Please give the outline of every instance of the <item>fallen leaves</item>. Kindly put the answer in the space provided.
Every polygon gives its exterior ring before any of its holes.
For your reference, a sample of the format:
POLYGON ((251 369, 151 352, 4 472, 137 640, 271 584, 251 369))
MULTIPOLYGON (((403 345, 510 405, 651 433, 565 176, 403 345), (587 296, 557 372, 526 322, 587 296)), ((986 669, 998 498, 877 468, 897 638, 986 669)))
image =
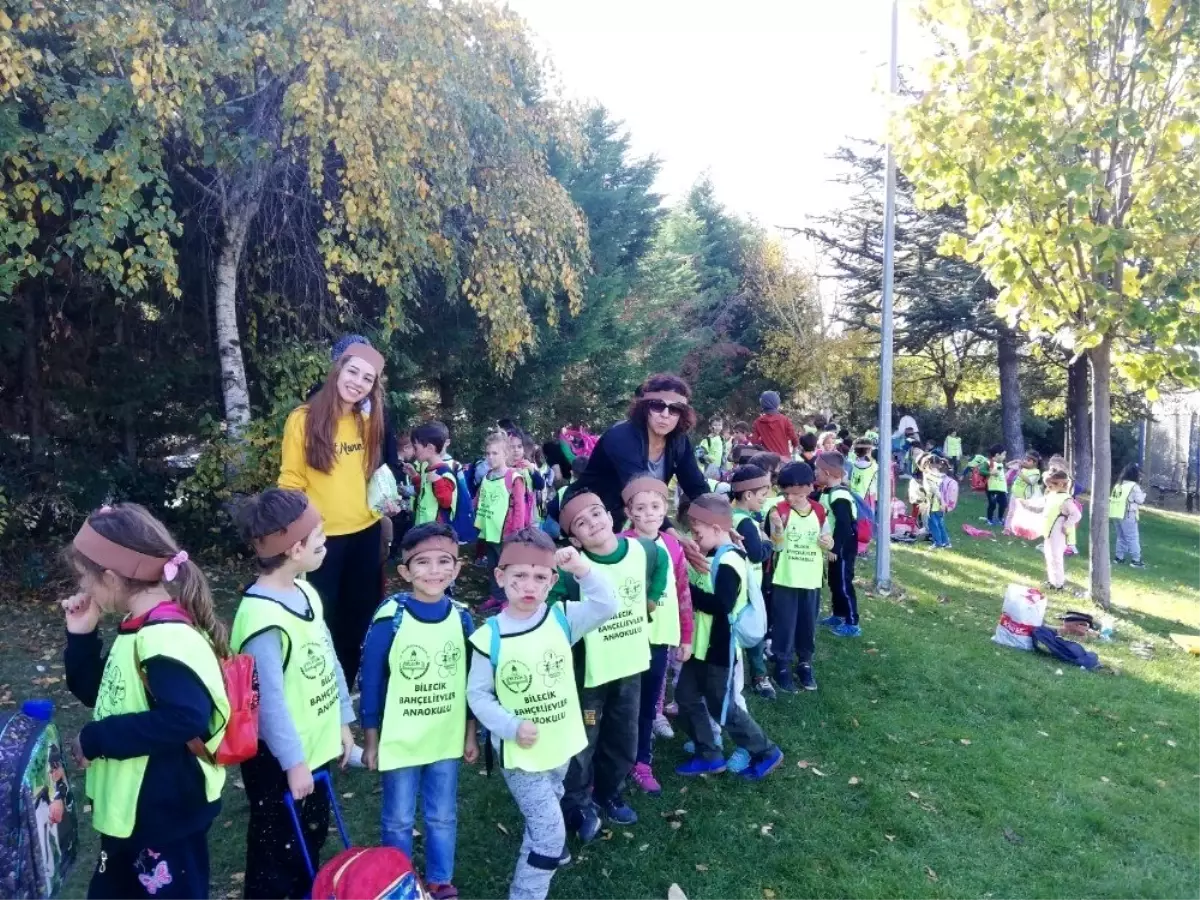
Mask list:
POLYGON ((1049 738, 1050 737, 1049 733, 1046 732, 1038 729, 1037 734, 1043 737, 1049 738))
POLYGON ((799 760, 797 763, 797 767, 801 769, 807 769, 810 765, 809 761, 803 760, 799 760))
POLYGON ((1106 784, 1111 783, 1109 778, 1105 776, 1100 776, 1100 780, 1101 782, 1106 784))
POLYGON ((695 870, 698 872, 706 872, 709 870, 709 866, 705 864, 695 864, 695 870))
POLYGON ((760 836, 766 837, 773 836, 773 823, 766 823, 761 826, 759 830, 760 832, 760 836))
POLYGON ((909 797, 915 800, 920 800, 920 794, 914 791, 909 791, 908 794, 909 797))
POLYGON ((762 892, 764 900, 775 900, 776 896, 776 892, 774 890, 767 888, 763 888, 762 892))
POLYGON ((894 842, 896 839, 896 835, 892 834, 885 833, 884 835, 885 839, 889 842, 894 842))
POLYGON ((1176 741, 1169 739, 1166 742, 1167 746, 1171 747, 1173 748, 1177 746, 1177 745, 1176 741))
POLYGON ((498 831, 508 837, 510 834, 509 830, 500 822, 496 822, 495 824, 498 831))
POLYGON ((230 875, 230 880, 236 883, 243 883, 245 880, 245 872, 235 872, 230 875))
POLYGON ((963 738, 958 742, 964 746, 970 746, 972 742, 970 739, 963 738))
POLYGON ((1024 839, 1018 834, 1008 827, 1004 827, 1003 834, 1004 838, 1010 843, 1016 845, 1024 844, 1024 839))
POLYGON ((343 799, 351 799, 355 796, 354 792, 345 792, 341 795, 343 799))
POLYGON ((688 900, 686 895, 677 883, 673 883, 668 887, 667 900, 688 900))
POLYGON ((929 866, 925 866, 925 873, 930 881, 935 882, 939 881, 938 873, 933 869, 929 866))
POLYGON ((639 852, 644 852, 649 849, 649 844, 643 844, 638 847, 639 852))
POLYGON ((848 781, 848 785, 855 786, 861 784, 861 780, 856 776, 852 776, 848 781))
POLYGON ((811 768, 812 773, 820 777, 828 777, 828 774, 815 767, 811 768))

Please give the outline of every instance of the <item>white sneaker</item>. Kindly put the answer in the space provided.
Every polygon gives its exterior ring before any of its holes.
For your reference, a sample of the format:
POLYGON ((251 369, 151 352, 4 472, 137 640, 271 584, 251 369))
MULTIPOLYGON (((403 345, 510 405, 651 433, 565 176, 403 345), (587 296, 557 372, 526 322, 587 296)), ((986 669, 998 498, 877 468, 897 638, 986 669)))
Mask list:
POLYGON ((351 768, 366 768, 363 759, 363 748, 355 743, 351 751, 348 766, 351 768))
POLYGON ((659 714, 654 720, 652 728, 652 733, 657 737, 665 739, 674 739, 675 733, 669 721, 665 715, 659 714))

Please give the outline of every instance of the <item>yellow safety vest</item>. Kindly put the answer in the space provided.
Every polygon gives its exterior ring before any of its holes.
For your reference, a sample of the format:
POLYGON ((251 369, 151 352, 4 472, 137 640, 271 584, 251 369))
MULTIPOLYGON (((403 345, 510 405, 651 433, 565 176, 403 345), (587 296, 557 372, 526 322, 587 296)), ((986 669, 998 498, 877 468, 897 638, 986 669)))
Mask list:
MULTIPOLYGON (((432 484, 426 481, 425 477, 430 468, 427 463, 421 462, 416 465, 419 477, 419 485, 417 489, 417 500, 414 518, 415 525, 436 521, 440 507, 432 484)), ((446 479, 456 485, 457 481, 452 469, 437 477, 446 479)), ((457 506, 457 489, 451 502, 450 515, 452 519, 455 514, 457 506)))
POLYGON ((504 526, 512 500, 509 490, 510 479, 504 475, 494 478, 490 476, 484 478, 479 493, 479 500, 474 523, 480 534, 480 538, 489 543, 498 544, 503 541, 504 526))
POLYGON ((802 589, 821 589, 823 580, 823 557, 818 541, 822 530, 817 515, 812 511, 804 515, 791 510, 784 528, 784 549, 776 554, 776 563, 773 575, 773 583, 778 586, 802 589))
MULTIPOLYGON (((729 550, 721 556, 720 566, 732 566, 742 580, 739 595, 731 614, 736 617, 748 602, 748 579, 750 575, 747 560, 738 551, 729 550)), ((696 610, 694 616, 693 656, 700 661, 706 660, 710 646, 713 624, 713 615, 696 610)), ((716 573, 698 573, 689 568, 689 579, 692 584, 712 594, 716 581, 716 573)))
POLYGON ((1003 462, 989 461, 988 466, 987 491, 1008 493, 1007 476, 1003 462))
POLYGON ((876 479, 879 471, 879 465, 873 461, 866 467, 851 466, 850 482, 850 489, 860 497, 866 498, 870 494, 877 493, 876 479))
POLYGON ((1061 516, 1064 504, 1070 499, 1070 495, 1064 492, 1050 492, 1045 498, 1043 533, 1044 538, 1049 537, 1054 525, 1061 516))
POLYGON ((586 661, 584 687, 591 688, 646 671, 649 667, 650 657, 647 622, 647 552, 639 539, 621 538, 627 545, 625 556, 617 564, 604 564, 591 560, 592 564, 612 582, 618 599, 618 611, 605 624, 587 633, 584 639, 586 661))
MULTIPOLYGON (((1109 512, 1110 519, 1124 520, 1127 511, 1129 499, 1136 482, 1125 481, 1114 487, 1110 495, 1109 512)), ((1135 509, 1135 519, 1139 513, 1135 509)))
MULTIPOLYGON (((753 515, 746 511, 738 508, 733 508, 733 524, 736 529, 744 519, 749 519, 754 522, 757 528, 758 524, 753 515)), ((751 569, 760 586, 763 582, 763 564, 760 562, 750 564, 751 569)))
POLYGON ((681 638, 681 631, 677 584, 674 569, 675 563, 672 559, 662 538, 658 537, 654 542, 667 556, 670 567, 665 591, 658 601, 649 623, 649 643, 653 645, 678 646, 681 638))

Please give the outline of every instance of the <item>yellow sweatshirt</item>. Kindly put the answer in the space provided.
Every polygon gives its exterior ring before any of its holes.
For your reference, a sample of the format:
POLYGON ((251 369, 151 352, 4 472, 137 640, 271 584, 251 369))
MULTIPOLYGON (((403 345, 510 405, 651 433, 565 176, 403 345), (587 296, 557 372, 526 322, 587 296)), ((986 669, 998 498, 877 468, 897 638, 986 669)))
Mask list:
POLYGON ((305 430, 308 408, 302 405, 289 416, 284 429, 282 449, 282 464, 278 484, 282 488, 303 491, 323 517, 326 534, 332 536, 352 534, 371 526, 380 516, 368 507, 363 437, 360 431, 360 414, 356 412, 340 417, 336 429, 334 466, 328 474, 309 467, 305 455, 305 430))

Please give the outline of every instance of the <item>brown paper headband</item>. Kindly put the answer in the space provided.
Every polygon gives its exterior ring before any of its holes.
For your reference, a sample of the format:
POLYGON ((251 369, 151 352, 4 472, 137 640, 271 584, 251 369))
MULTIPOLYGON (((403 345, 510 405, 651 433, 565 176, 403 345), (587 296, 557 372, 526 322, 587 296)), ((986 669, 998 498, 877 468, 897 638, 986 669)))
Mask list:
POLYGON ((89 523, 85 522, 73 540, 73 546, 76 551, 96 565, 133 580, 151 582, 162 580, 165 567, 175 556, 162 558, 147 555, 113 542, 96 531, 89 523))
POLYGON ((435 535, 421 541, 409 549, 403 554, 402 563, 406 565, 419 554, 431 551, 444 551, 457 559, 458 553, 458 544, 455 539, 441 535, 435 535))
POLYGON ((382 375, 385 363, 384 358, 380 352, 368 344, 357 342, 349 345, 339 358, 339 362, 349 357, 357 357, 374 368, 377 376, 382 375))
POLYGON ((270 559, 285 552, 298 542, 305 540, 322 521, 321 515, 312 504, 308 503, 300 515, 283 529, 257 538, 252 541, 257 556, 261 559, 270 559))
POLYGON ((732 509, 721 511, 711 510, 693 503, 687 510, 687 515, 689 519, 717 527, 732 528, 732 509))
POLYGON ((555 553, 553 549, 541 548, 531 544, 510 542, 503 545, 497 566, 502 567, 524 564, 554 569, 556 568, 555 553))
POLYGON ((660 494, 665 500, 668 496, 668 489, 666 484, 657 478, 646 476, 639 476, 628 482, 622 491, 622 500, 627 503, 631 501, 633 497, 642 492, 651 492, 660 494))
POLYGON ((574 519, 587 508, 593 505, 603 506, 601 499, 595 494, 588 491, 584 491, 573 496, 561 507, 559 519, 560 527, 564 535, 569 535, 574 519))
POLYGON ((771 479, 769 475, 763 475, 739 481, 731 482, 731 490, 735 493, 740 493, 746 491, 752 491, 771 486, 771 479))

